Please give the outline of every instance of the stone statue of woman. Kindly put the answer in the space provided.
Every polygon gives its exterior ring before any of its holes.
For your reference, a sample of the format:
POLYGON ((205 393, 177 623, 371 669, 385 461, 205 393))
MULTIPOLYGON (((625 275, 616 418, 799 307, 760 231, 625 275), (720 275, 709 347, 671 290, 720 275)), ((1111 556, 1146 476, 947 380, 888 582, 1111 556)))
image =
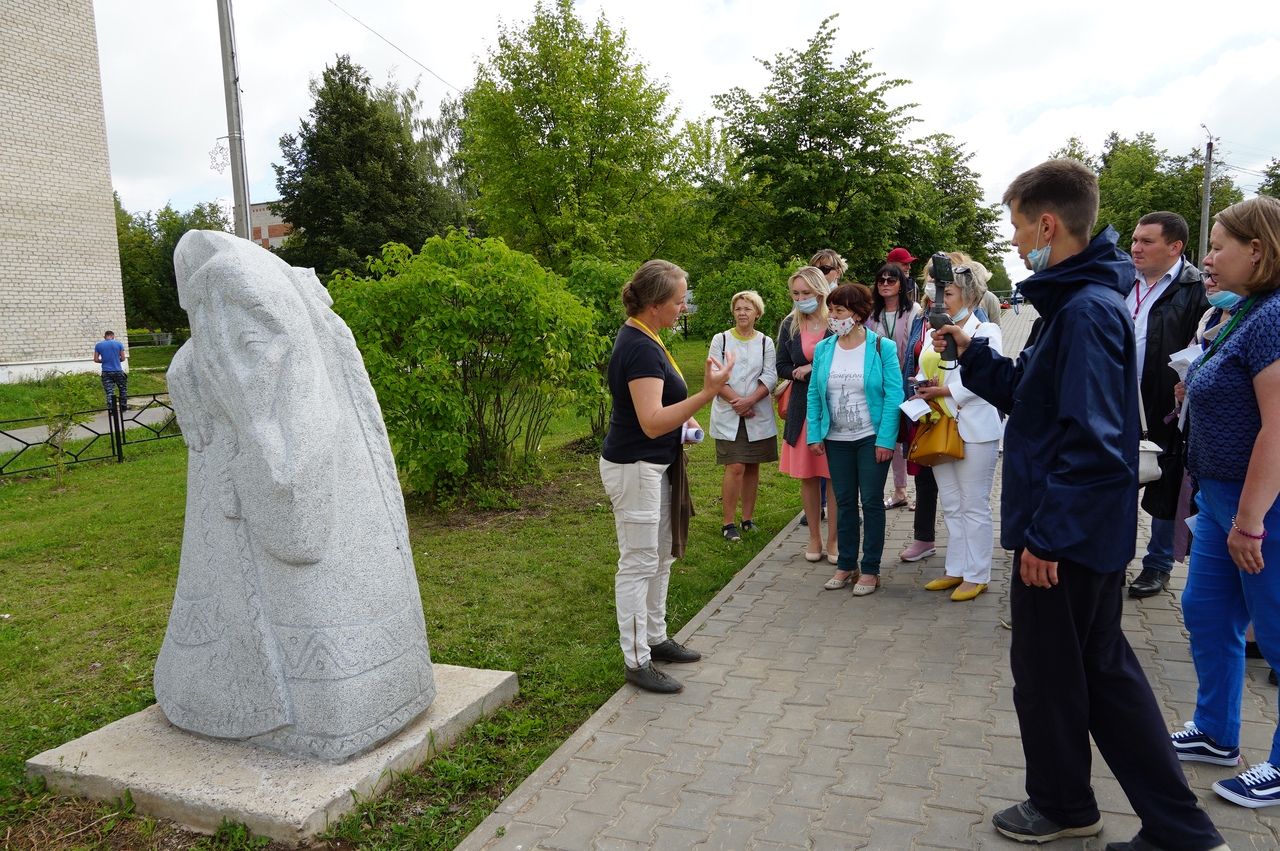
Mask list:
POLYGON ((173 725, 204 736, 241 740, 296 756, 338 763, 366 751, 395 734, 427 708, 436 692, 401 492, 381 412, 350 330, 330 308, 332 301, 312 271, 291 267, 254 243, 218 231, 190 231, 174 253, 180 300, 190 319, 191 339, 177 352, 167 377, 171 396, 189 450, 188 489, 184 536, 175 599, 153 677, 157 702, 173 725))

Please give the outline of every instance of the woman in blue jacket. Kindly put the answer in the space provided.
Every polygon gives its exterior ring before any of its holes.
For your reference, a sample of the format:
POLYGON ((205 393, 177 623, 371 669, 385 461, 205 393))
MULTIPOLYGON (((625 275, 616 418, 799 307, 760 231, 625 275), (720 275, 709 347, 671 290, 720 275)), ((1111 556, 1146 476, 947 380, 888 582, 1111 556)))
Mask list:
POLYGON ((872 299, 866 287, 855 284, 840 285, 827 296, 828 319, 833 335, 821 341, 815 351, 807 401, 807 429, 810 451, 816 456, 826 455, 837 505, 838 569, 824 587, 834 591, 854 580, 853 595, 861 596, 873 593, 879 586, 880 562, 884 544, 885 524, 884 488, 898 432, 899 406, 903 400, 902 374, 893 340, 878 336, 863 325, 871 313, 872 299), (865 522, 860 570, 858 560, 860 530, 859 497, 865 522))

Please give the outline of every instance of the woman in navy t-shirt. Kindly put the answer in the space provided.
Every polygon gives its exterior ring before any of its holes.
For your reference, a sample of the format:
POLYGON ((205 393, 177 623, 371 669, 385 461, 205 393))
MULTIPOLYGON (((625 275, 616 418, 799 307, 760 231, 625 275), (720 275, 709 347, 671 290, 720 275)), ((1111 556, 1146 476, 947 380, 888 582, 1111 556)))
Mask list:
MULTIPOLYGON (((1262 196, 1226 208, 1216 217, 1205 262, 1206 279, 1221 289, 1244 297, 1237 311, 1187 373, 1185 402, 1189 407, 1188 468, 1198 483, 1197 513, 1187 583, 1182 602, 1199 683, 1194 718, 1172 737, 1179 759, 1231 766, 1238 764, 1246 625, 1252 620, 1258 646, 1272 667, 1280 667, 1280 538, 1269 539, 1268 530, 1280 530, 1280 288, 1280 200, 1262 196)), ((1236 777, 1213 783, 1213 790, 1230 801, 1253 809, 1280 804, 1280 732, 1277 728, 1268 758, 1236 777)))
POLYGON ((628 319, 618 333, 608 367, 607 380, 613 404, 609 430, 603 443, 600 469, 602 481, 613 507, 620 554, 615 584, 615 600, 627 681, 650 691, 671 693, 683 690, 680 683, 652 665, 650 661, 696 662, 701 655, 667 637, 665 611, 670 568, 674 560, 672 534, 672 480, 683 482, 683 472, 682 433, 685 428, 699 428, 692 416, 718 394, 729 377, 735 359, 731 353, 723 365, 708 357, 702 390, 690 397, 683 377, 658 333, 673 326, 686 308, 687 273, 663 259, 645 262, 621 291, 628 319))

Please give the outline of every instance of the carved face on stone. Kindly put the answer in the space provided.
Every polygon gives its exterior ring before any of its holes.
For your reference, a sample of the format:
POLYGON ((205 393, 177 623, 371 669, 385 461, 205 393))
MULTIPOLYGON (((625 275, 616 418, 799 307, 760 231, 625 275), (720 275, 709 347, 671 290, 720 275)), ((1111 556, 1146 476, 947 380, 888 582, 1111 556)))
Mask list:
POLYGON ((336 344, 324 322, 317 319, 319 308, 328 311, 329 298, 312 274, 292 268, 247 242, 220 232, 202 231, 188 234, 175 257, 181 303, 188 313, 192 335, 185 347, 200 378, 197 404, 205 421, 195 424, 198 441, 221 440, 233 443, 227 479, 234 492, 227 509, 247 521, 257 545, 290 563, 314 563, 324 550, 334 506, 331 499, 337 408, 321 349, 336 344), (299 278, 308 273, 314 287, 299 278))

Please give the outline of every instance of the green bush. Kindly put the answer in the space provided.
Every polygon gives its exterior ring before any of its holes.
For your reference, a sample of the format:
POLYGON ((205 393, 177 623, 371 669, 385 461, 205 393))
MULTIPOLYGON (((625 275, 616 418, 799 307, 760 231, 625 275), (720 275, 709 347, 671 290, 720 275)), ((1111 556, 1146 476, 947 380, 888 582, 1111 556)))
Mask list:
POLYGON ((733 325, 730 300, 735 292, 754 289, 765 302, 765 314, 757 323, 757 329, 773 337, 781 320, 793 308, 786 280, 802 263, 797 262, 781 265, 769 259, 757 258, 747 258, 729 262, 717 267, 690 285, 698 311, 689 316, 689 329, 691 336, 707 339, 733 325))
POLYGON ((635 271, 632 267, 583 256, 573 262, 566 284, 569 290, 595 313, 594 331, 604 341, 597 367, 602 379, 594 404, 588 399, 583 400, 586 406, 584 412, 589 418, 593 438, 602 439, 607 427, 612 404, 604 382, 612 345, 621 326, 626 320, 621 298, 621 289, 635 271))
POLYGON ((377 393, 401 472, 409 488, 437 503, 447 503, 468 488, 474 493, 505 485, 538 468, 538 446, 552 415, 600 392, 598 365, 604 344, 593 330, 593 314, 566 289, 562 279, 497 239, 476 240, 456 231, 427 241, 417 256, 402 244, 387 244, 380 259, 370 261, 370 278, 341 273, 329 285, 335 308, 352 330, 377 393))

